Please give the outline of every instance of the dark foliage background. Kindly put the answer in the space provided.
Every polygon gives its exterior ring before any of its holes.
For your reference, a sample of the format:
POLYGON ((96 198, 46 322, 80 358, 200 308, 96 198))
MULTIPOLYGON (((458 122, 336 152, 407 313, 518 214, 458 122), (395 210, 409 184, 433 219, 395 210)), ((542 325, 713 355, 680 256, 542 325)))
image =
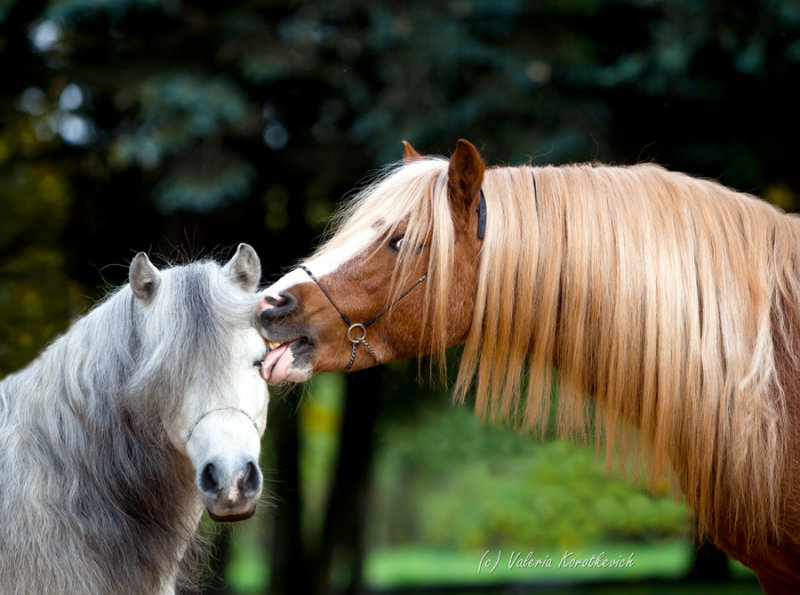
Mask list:
MULTIPOLYGON (((370 170, 399 157, 402 138, 424 152, 448 154, 460 136, 476 142, 490 163, 544 163, 591 160, 627 163, 651 160, 755 193, 789 210, 797 206, 800 177, 797 161, 797 82, 800 78, 800 4, 795 0, 449 0, 333 0, 314 2, 295 0, 0 0, 0 376, 21 367, 112 284, 124 283, 127 263, 139 249, 173 260, 222 253, 244 240, 261 254, 266 281, 310 249, 336 203, 370 170)), ((269 521, 272 593, 322 592, 329 583, 361 587, 367 505, 371 492, 374 454, 392 423, 406 423, 424 403, 443 398, 415 389, 413 363, 349 376, 335 434, 332 477, 321 512, 303 509, 299 394, 277 396, 270 416, 269 464, 277 470, 278 507, 269 521), (318 520, 314 532, 303 527, 308 514, 318 520)), ((226 534, 221 534, 220 560, 228 559, 226 534)))

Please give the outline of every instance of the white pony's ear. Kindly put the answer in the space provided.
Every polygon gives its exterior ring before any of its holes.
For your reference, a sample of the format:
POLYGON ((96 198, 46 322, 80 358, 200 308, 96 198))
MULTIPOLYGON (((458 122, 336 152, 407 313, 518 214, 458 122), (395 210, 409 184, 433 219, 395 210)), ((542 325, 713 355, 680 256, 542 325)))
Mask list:
POLYGON ((161 276, 159 272, 156 268, 150 261, 144 252, 141 252, 136 255, 131 263, 129 271, 129 281, 131 289, 137 299, 145 303, 149 303, 153 298, 161 282, 161 276))
POLYGON ((223 270, 228 277, 236 284, 245 291, 249 293, 255 291, 260 279, 261 273, 261 266, 259 257, 253 248, 249 245, 245 243, 241 243, 232 259, 224 266, 223 270))

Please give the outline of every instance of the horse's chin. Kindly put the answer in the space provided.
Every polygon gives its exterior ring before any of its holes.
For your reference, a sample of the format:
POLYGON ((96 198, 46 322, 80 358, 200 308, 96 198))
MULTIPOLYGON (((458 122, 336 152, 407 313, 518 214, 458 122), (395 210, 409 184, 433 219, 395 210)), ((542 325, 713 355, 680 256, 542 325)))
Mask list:
POLYGON ((288 369, 276 372, 274 370, 268 381, 272 385, 278 384, 299 383, 307 381, 312 377, 313 373, 310 369, 292 367, 288 369))
POLYGON ((250 519, 256 513, 256 507, 255 505, 249 510, 241 513, 218 515, 213 512, 208 508, 205 508, 210 518, 217 523, 236 523, 250 519))

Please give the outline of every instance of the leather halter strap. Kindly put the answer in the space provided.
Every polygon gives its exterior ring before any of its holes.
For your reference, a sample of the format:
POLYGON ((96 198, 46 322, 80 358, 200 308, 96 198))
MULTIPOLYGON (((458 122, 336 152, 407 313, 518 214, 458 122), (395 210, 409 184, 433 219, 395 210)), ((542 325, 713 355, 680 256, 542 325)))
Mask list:
POLYGON ((243 409, 231 406, 223 406, 211 409, 205 412, 198 417, 188 431, 186 441, 188 442, 191 438, 198 424, 206 417, 212 413, 225 410, 229 410, 241 413, 248 418, 257 432, 259 432, 259 428, 255 419, 243 409))
POLYGON ((352 366, 355 360, 357 345, 363 344, 377 364, 379 359, 369 344, 366 340, 366 328, 375 322, 392 308, 420 284, 427 279, 428 273, 425 273, 403 293, 383 310, 364 323, 353 323, 347 315, 340 309, 332 298, 309 268, 302 264, 298 266, 304 271, 323 293, 339 315, 342 320, 348 327, 346 334, 347 339, 352 343, 352 350, 350 359, 348 363, 342 370, 347 372, 352 366))

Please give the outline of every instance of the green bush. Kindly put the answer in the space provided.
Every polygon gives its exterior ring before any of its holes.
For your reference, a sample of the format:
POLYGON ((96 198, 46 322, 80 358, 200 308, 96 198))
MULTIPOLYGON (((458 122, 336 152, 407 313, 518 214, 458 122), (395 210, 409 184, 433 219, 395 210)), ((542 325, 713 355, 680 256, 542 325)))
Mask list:
POLYGON ((377 462, 378 477, 373 518, 376 529, 374 538, 381 546, 421 541, 435 546, 471 549, 517 544, 529 547, 552 546, 579 546, 593 541, 659 539, 687 533, 687 508, 670 494, 652 494, 644 487, 634 485, 618 472, 605 471, 593 447, 560 441, 542 443, 503 427, 486 425, 464 406, 428 411, 414 424, 395 429, 386 440, 377 462))

